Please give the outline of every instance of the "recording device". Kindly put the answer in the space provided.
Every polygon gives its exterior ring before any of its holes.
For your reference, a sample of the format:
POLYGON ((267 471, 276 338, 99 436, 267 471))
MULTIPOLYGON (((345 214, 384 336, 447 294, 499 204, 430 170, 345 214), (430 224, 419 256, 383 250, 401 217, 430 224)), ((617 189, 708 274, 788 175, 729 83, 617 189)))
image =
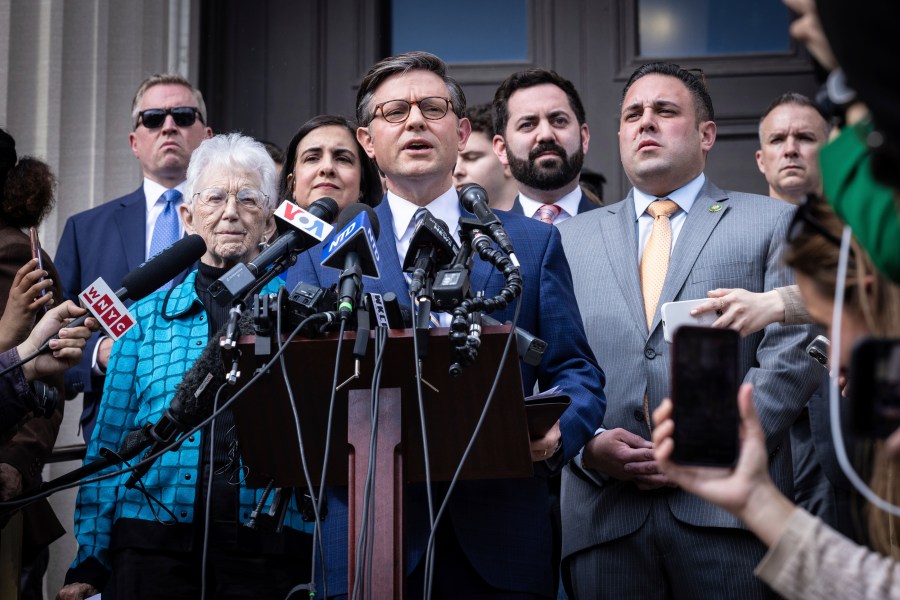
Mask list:
POLYGON ((828 361, 830 342, 824 335, 819 335, 807 346, 806 350, 807 354, 827 370, 828 368, 828 361))
POLYGON ((663 328, 665 341, 671 343, 675 332, 683 325, 706 326, 711 325, 716 319, 718 315, 718 311, 712 312, 706 312, 696 316, 690 314, 690 311, 702 304, 706 303, 709 299, 697 299, 691 300, 664 303, 661 307, 661 317, 663 328))
POLYGON ((379 234, 379 225, 377 216, 372 208, 361 203, 348 206, 341 214, 337 226, 339 231, 328 245, 323 248, 321 265, 340 270, 339 285, 339 299, 338 310, 342 319, 350 319, 359 302, 359 296, 362 289, 362 276, 380 278, 379 264, 380 258, 377 247, 377 238, 379 234))
POLYGON ((739 451, 739 413, 737 399, 741 378, 739 354, 740 348, 740 336, 735 330, 685 325, 679 328, 675 334, 672 348, 671 387, 673 407, 674 435, 673 461, 680 464, 731 467, 736 463, 739 451))
POLYGON ((417 224, 403 264, 403 271, 412 273, 409 289, 412 294, 417 295, 421 292, 426 280, 433 276, 436 270, 452 262, 459 249, 448 230, 446 224, 432 216, 427 210, 425 215, 417 224))
MULTIPOLYGON (((33 227, 29 227, 29 233, 31 253, 32 257, 38 260, 38 269, 43 270, 43 262, 40 242, 37 228, 32 226, 33 227)), ((46 312, 46 305, 43 305, 39 308, 41 313, 46 312)), ((42 289, 40 293, 42 297, 46 295, 46 290, 42 289)), ((44 280, 42 276, 38 281, 40 282, 44 280)))
POLYGON ((874 338, 868 337, 857 343, 852 352, 848 381, 848 390, 851 400, 854 430, 859 436, 878 438, 887 438, 900 426, 900 339, 874 338))
MULTIPOLYGON (((181 272, 190 267, 206 252, 206 245, 201 236, 193 234, 179 240, 146 261, 131 271, 122 278, 120 289, 115 294, 121 301, 132 300, 139 300, 146 296, 177 276, 181 272)), ((90 314, 88 313, 68 324, 66 328, 82 326, 90 314)), ((52 339, 59 339, 57 334, 50 338, 38 349, 38 353, 46 352, 52 339)))
MULTIPOLYGON (((519 356, 522 361, 532 366, 538 366, 542 360, 545 353, 549 346, 547 342, 539 338, 533 334, 516 326, 515 330, 517 350, 519 356)), ((484 325, 501 325, 499 321, 487 315, 483 314, 481 318, 484 325)))
POLYGON ((330 224, 338 214, 339 210, 337 203, 331 198, 324 197, 316 200, 306 211, 287 200, 276 210, 276 225, 280 234, 271 244, 251 261, 236 265, 209 287, 210 294, 217 298, 221 296, 227 301, 233 300, 250 290, 271 264, 286 257, 291 258, 298 253, 308 249, 324 240, 333 229, 330 224))
POLYGON ((495 241, 502 251, 509 255, 514 264, 518 267, 518 262, 514 257, 514 250, 511 242, 500 220, 489 207, 487 194, 484 188, 475 183, 471 183, 463 186, 459 191, 459 199, 464 208, 475 215, 483 225, 487 227, 491 238, 495 241))
POLYGON ((34 380, 30 384, 32 390, 33 396, 26 396, 25 401, 27 406, 34 416, 46 418, 50 418, 56 409, 59 399, 59 392, 57 388, 38 380, 34 380))

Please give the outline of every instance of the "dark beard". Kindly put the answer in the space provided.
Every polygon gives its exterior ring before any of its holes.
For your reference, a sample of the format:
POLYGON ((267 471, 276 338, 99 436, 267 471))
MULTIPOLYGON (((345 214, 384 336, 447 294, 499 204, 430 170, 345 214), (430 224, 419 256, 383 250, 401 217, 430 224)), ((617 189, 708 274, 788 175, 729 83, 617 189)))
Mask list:
POLYGON ((569 157, 561 146, 551 143, 545 143, 536 147, 530 152, 527 160, 518 158, 507 148, 507 157, 511 173, 515 179, 526 186, 545 191, 555 190, 563 187, 578 177, 582 168, 584 159, 584 153, 580 145, 576 152, 569 157), (536 157, 548 150, 556 154, 562 159, 562 164, 557 167, 549 167, 545 168, 537 166, 536 157))

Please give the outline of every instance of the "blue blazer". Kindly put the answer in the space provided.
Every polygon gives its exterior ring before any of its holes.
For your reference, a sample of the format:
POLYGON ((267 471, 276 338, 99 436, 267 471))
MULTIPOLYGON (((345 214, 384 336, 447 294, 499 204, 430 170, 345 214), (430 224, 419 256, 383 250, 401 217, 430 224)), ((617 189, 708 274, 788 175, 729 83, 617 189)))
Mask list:
MULTIPOLYGON (((582 192, 578 207, 578 214, 579 214, 598 208, 599 206, 590 201, 582 192)), ((525 215, 519 199, 519 196, 517 195, 512 206, 509 210, 509 212, 521 215, 525 215)))
MULTIPOLYGON (((145 260, 146 244, 146 203, 142 185, 134 192, 72 216, 67 220, 54 261, 60 274, 62 288, 66 299, 71 299, 77 303, 77 295, 99 276, 115 290, 125 275, 145 260)), ((81 363, 65 373, 67 397, 72 397, 80 391, 84 391, 84 408, 81 419, 85 441, 89 442, 96 416, 96 408, 103 391, 104 377, 93 375, 91 368, 94 347, 99 337, 95 335, 88 341, 81 363)), ((188 269, 176 279, 179 283, 192 268, 188 269)))
MULTIPOLYGON (((524 285, 518 326, 546 340, 550 346, 538 368, 520 362, 524 391, 529 394, 537 382, 541 390, 557 385, 572 398, 572 404, 560 420, 563 444, 561 458, 567 462, 592 435, 603 419, 606 402, 603 390, 605 379, 587 342, 574 294, 571 275, 556 228, 522 216, 498 211, 520 260, 524 285)), ((459 482, 444 517, 449 518, 463 551, 480 575, 492 586, 507 590, 555 595, 551 557, 552 547, 547 478, 538 476, 528 479, 459 482)), ((346 488, 328 491, 329 514, 323 523, 329 593, 347 593, 347 519, 346 488)), ((408 290, 396 248, 389 202, 383 201, 374 209, 382 228, 377 244, 381 259, 381 279, 364 278, 365 291, 383 293, 393 291, 401 302, 408 301, 408 290)), ((414 484, 407 487, 406 541, 408 573, 412 571, 424 554, 428 531, 424 484, 414 484)), ((336 283, 338 271, 320 266, 321 245, 301 255, 286 277, 289 291, 300 281, 326 287, 336 283)), ((487 296, 495 295, 504 283, 503 276, 488 264, 476 258, 470 279, 473 290, 484 290, 487 296)), ((500 321, 512 320, 513 305, 492 315, 500 321)), ((461 208, 463 217, 475 216, 461 208)))

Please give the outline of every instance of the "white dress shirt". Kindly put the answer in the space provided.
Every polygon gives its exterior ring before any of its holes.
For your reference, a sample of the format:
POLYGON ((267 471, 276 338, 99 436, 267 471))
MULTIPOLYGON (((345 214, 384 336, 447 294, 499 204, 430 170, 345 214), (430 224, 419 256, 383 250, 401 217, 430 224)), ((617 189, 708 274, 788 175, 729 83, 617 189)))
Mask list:
MULTIPOLYGON (((156 221, 165 208, 165 203, 159 202, 160 197, 169 189, 144 177, 143 189, 146 203, 146 218, 145 259, 149 257, 149 253, 156 221)), ((179 240, 184 234, 184 227, 179 218, 179 240)), ((182 182, 174 188, 183 194, 185 182, 182 182)), ((176 209, 185 202, 183 197, 175 205, 176 209)))
MULTIPOLYGON (((580 186, 576 186, 576 188, 561 198, 553 204, 560 207, 560 211, 554 219, 553 223, 556 225, 578 214, 578 209, 582 196, 582 192, 580 186)), ((545 203, 534 200, 520 193, 518 198, 523 210, 524 215, 533 218, 538 209, 542 207, 545 203)))
MULTIPOLYGON (((675 244, 685 221, 705 181, 705 176, 702 172, 699 176, 681 188, 674 191, 665 197, 675 202, 680 207, 670 218, 672 237, 672 243, 670 254, 674 251, 675 244)), ((640 265, 644 248, 650 236, 654 219, 646 210, 653 201, 664 198, 646 194, 634 187, 633 191, 637 228, 637 264, 640 265)))

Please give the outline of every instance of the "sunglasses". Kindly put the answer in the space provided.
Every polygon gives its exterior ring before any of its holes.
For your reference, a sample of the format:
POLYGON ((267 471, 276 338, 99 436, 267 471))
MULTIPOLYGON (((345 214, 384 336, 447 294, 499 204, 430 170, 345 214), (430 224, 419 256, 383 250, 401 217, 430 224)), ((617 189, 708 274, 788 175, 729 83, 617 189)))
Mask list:
POLYGON ((198 109, 194 107, 183 106, 166 109, 157 108, 151 109, 147 109, 138 113, 138 124, 142 124, 149 129, 155 129, 160 127, 164 124, 165 120, 168 115, 172 116, 175 124, 180 127, 191 127, 196 121, 198 117, 203 124, 203 119, 198 109))

